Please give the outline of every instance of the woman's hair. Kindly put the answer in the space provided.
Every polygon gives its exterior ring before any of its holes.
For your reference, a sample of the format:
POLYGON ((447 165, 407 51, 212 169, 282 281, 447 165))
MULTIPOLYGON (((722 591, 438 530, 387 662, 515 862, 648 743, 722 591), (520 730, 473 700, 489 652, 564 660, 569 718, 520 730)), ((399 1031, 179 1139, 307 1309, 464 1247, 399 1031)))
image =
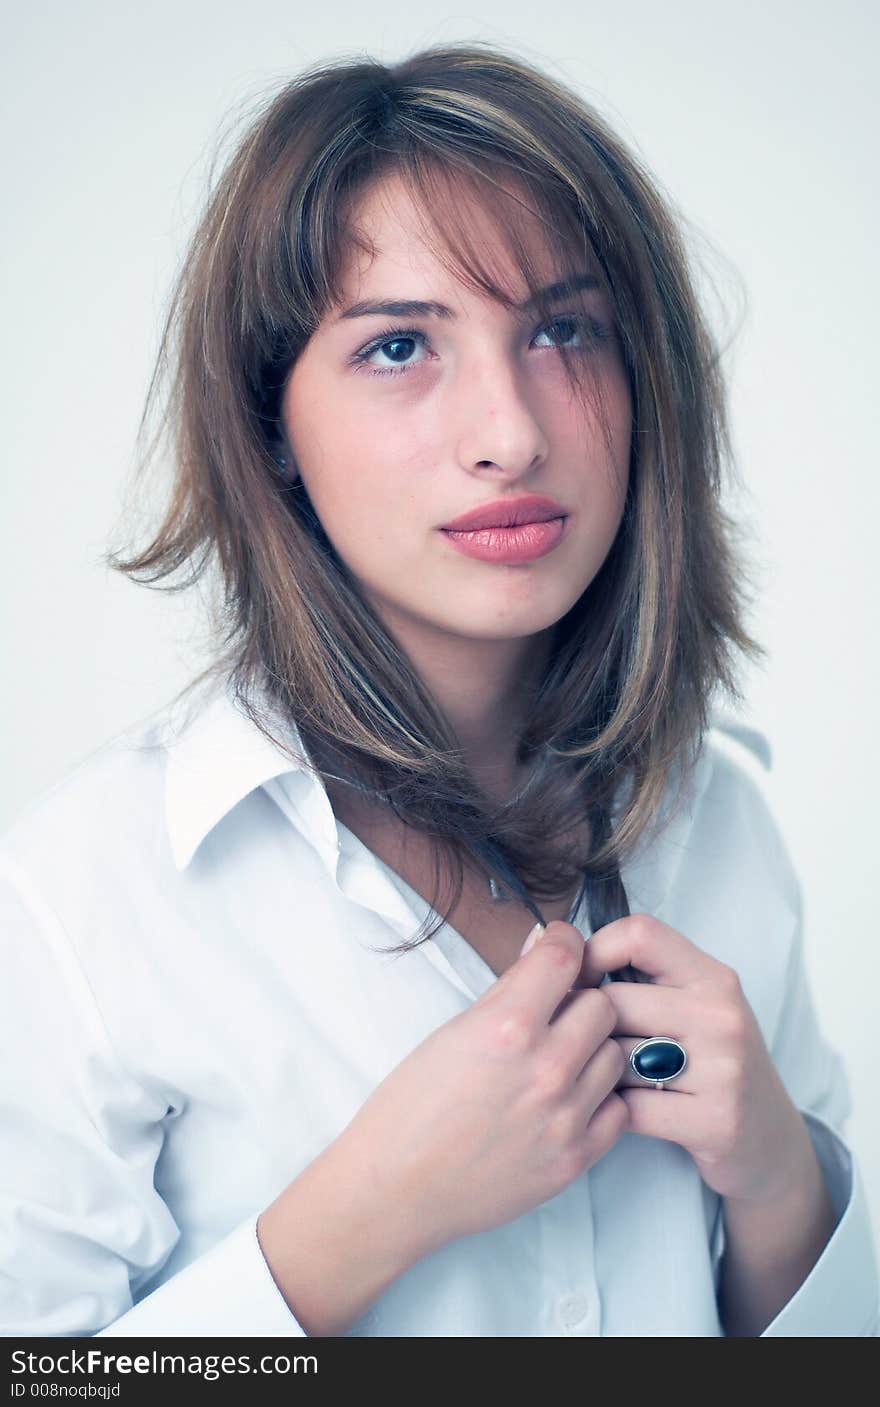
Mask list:
MULTIPOLYGON (((149 586, 184 569, 184 580, 161 589, 177 592, 197 583, 210 564, 219 572, 220 598, 210 608, 212 663, 189 686, 221 673, 251 720, 293 759, 324 778, 343 778, 434 838, 455 877, 451 904, 432 903, 437 921, 391 951, 404 951, 436 932, 460 898, 464 864, 497 878, 541 918, 534 896, 561 898, 580 880, 595 928, 627 909, 618 870, 655 819, 676 809, 701 748, 716 688, 741 701, 732 652, 760 658, 767 652, 744 629, 740 535, 720 503, 722 468, 734 469, 718 348, 698 303, 679 224, 645 169, 590 105, 562 83, 498 48, 472 43, 432 47, 389 66, 368 58, 323 63, 295 77, 265 101, 215 183, 176 280, 141 421, 140 444, 163 377, 170 372, 168 400, 138 469, 142 476, 164 432, 171 432, 173 480, 161 527, 135 556, 107 553, 109 566, 149 586), (605 562, 587 589, 554 628, 548 665, 533 691, 517 761, 533 763, 527 784, 504 805, 490 799, 470 774, 449 721, 330 543, 300 482, 290 488, 277 473, 281 398, 288 373, 320 320, 340 302, 340 275, 361 237, 349 219, 374 183, 390 174, 404 178, 458 278, 512 306, 461 212, 460 192, 475 193, 544 314, 538 276, 518 212, 542 225, 547 248, 563 269, 591 268, 611 302, 632 396, 632 447, 623 520, 605 562), (561 842, 591 818, 590 854, 561 842), (306 756, 271 716, 296 725, 306 756), (660 805, 675 776, 679 783, 671 806, 660 805)), ((561 352, 572 386, 594 396, 598 381, 561 352)))

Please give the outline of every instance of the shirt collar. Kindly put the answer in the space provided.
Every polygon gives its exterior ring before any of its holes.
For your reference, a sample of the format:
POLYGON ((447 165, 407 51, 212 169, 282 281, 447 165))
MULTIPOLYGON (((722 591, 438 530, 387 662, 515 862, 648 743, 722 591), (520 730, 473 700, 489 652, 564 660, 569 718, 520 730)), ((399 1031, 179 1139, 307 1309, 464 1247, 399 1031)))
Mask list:
MULTIPOLYGON (((174 864, 179 872, 185 869, 208 834, 246 795, 273 779, 290 773, 297 792, 320 791, 332 822, 332 810, 322 782, 302 762, 298 762, 269 740, 244 712, 233 696, 228 680, 202 694, 196 708, 173 704, 166 718, 163 740, 167 753, 165 781, 165 818, 174 864)), ((269 707, 269 721, 289 742, 294 750, 309 758, 296 725, 269 707)))
POLYGON ((773 760, 772 746, 766 734, 750 724, 746 724, 736 714, 717 706, 710 714, 710 726, 716 730, 733 738, 742 744, 754 754, 768 772, 772 770, 773 760))

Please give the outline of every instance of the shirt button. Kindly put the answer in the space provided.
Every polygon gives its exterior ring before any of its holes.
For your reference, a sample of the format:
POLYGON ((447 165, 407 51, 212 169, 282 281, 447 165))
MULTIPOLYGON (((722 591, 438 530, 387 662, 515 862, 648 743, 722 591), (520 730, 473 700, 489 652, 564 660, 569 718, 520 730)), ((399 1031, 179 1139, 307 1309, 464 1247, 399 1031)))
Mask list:
POLYGON ((577 1293, 572 1293, 561 1298, 558 1302, 558 1310, 563 1323, 569 1326, 573 1326, 581 1322, 586 1316, 589 1310, 589 1301, 585 1295, 577 1293))

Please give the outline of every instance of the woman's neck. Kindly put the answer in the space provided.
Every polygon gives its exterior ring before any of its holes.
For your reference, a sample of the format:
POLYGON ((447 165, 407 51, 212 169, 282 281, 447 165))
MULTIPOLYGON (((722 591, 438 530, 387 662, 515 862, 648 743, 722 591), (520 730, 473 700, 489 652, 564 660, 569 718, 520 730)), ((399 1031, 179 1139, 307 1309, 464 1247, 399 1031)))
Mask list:
POLYGON ((552 645, 553 628, 528 637, 494 640, 453 636, 408 619, 396 619, 390 610, 382 609, 384 621, 452 727, 472 775, 494 799, 505 799, 522 783, 528 768, 517 762, 517 745, 526 723, 535 688, 543 675, 552 645))

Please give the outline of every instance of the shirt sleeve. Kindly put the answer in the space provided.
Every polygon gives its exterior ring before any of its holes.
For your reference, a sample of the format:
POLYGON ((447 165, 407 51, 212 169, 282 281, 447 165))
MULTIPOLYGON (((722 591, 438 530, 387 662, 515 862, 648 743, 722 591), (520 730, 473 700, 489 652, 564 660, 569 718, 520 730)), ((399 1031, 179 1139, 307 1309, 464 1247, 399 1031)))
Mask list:
MULTIPOLYGON (((784 1001, 770 1051, 789 1094, 805 1120, 826 1183, 836 1219, 836 1226, 820 1257, 793 1297, 787 1302, 763 1332, 763 1337, 861 1337, 878 1335, 878 1277, 870 1212, 859 1168, 844 1138, 845 1124, 851 1112, 851 1096, 844 1064, 839 1052, 825 1041, 817 1020, 804 957, 801 888, 797 884, 797 919, 791 948, 784 1001)), ((723 1218, 719 1219, 715 1252, 723 1250, 723 1218)))
POLYGON ((0 851, 0 937, 3 979, 0 985, 0 1261, 0 1336, 306 1336, 271 1276, 256 1235, 257 1212, 228 1230, 211 1248, 156 1287, 155 1280, 179 1240, 181 1231, 154 1185, 155 1166, 165 1139, 166 1102, 134 1081, 118 1060, 88 981, 67 932, 30 877, 10 854, 0 851))

